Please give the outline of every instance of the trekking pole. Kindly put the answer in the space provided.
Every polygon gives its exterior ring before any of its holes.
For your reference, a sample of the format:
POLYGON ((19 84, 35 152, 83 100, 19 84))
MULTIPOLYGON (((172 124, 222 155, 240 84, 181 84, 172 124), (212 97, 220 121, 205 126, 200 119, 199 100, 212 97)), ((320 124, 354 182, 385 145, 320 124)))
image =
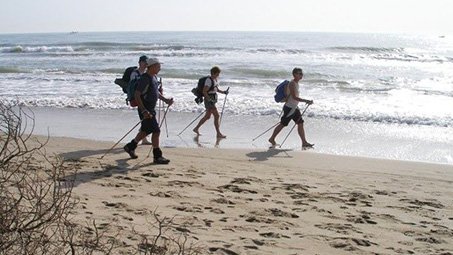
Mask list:
POLYGON ((161 120, 161 114, 162 100, 159 100, 158 109, 158 116, 157 121, 160 122, 161 120))
POLYGON ((166 115, 170 106, 167 106, 167 108, 164 113, 162 120, 160 121, 159 128, 161 128, 164 121, 166 117, 166 115))
POLYGON ((168 126, 167 124, 167 120, 164 115, 164 119, 166 131, 167 138, 169 137, 168 126))
POLYGON ((167 133, 167 137, 168 137, 168 133, 167 118, 167 113, 169 108, 170 110, 170 106, 167 106, 167 109, 165 110, 164 117, 163 117, 161 122, 160 123, 159 128, 163 126, 162 125, 165 121, 165 129, 167 133))
MULTIPOLYGON (((270 130, 275 127, 279 124, 280 124, 280 121, 278 122, 274 125, 259 135, 253 139, 251 140, 254 141, 266 133, 270 130)), ((279 115, 279 120, 283 112, 283 109, 279 115)))
POLYGON ((103 159, 103 157, 112 151, 117 144, 118 144, 129 134, 143 121, 141 120, 132 128, 117 142, 99 159, 103 159))
POLYGON ((309 104, 307 104, 306 108, 304 110, 301 114, 300 118, 296 121, 294 125, 288 134, 280 145, 279 147, 281 148, 284 143, 287 139, 297 124, 297 122, 299 122, 302 118, 303 115, 308 108, 309 106, 309 104))
POLYGON ((223 107, 222 106, 222 111, 219 122, 219 127, 221 124, 224 111, 224 108, 226 103, 227 95, 228 97, 230 87, 228 87, 226 91, 227 93, 225 96, 223 107))
MULTIPOLYGON (((158 119, 157 117, 158 123, 161 122, 161 111, 163 103, 162 100, 159 100, 158 113, 158 119)), ((160 94, 163 95, 163 92, 162 79, 163 78, 159 77, 159 84, 160 86, 158 88, 160 94)))
POLYGON ((279 124, 281 123, 279 122, 277 122, 277 123, 262 133, 253 139, 251 140, 254 141, 266 133, 270 130, 275 127, 279 124))
POLYGON ((200 116, 206 112, 205 110, 204 112, 203 112, 198 116, 187 126, 177 135, 179 136, 180 135, 191 125, 200 117, 202 117, 200 116))

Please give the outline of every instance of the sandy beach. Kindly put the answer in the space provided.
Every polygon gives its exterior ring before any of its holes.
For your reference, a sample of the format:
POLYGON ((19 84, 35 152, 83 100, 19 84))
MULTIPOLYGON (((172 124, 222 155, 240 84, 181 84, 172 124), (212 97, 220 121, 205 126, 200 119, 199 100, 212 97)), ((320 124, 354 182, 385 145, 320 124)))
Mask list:
MULTIPOLYGON (((132 160, 119 146, 101 160, 100 158, 114 143, 68 138, 52 137, 46 147, 47 153, 60 155, 67 159, 70 167, 78 170, 73 194, 80 199, 75 218, 81 221, 93 220, 116 229, 147 231, 147 221, 155 210, 160 216, 171 217, 204 247, 206 254, 424 254, 453 255, 453 165, 448 165, 342 156, 336 156, 306 151, 247 149, 190 148, 163 148, 164 155, 172 160, 169 165, 153 165, 148 157, 149 146, 139 146, 137 150, 138 159, 132 160)), ((126 248, 135 245, 137 241, 127 236, 120 236, 126 248)))

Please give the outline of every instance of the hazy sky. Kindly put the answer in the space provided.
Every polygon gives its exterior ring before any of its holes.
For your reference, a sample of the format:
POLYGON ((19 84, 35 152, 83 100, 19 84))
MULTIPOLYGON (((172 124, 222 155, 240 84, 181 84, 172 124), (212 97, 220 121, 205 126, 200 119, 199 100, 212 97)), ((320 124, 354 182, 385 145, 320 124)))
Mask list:
POLYGON ((0 33, 60 32, 79 31, 225 31, 322 31, 345 32, 395 33, 407 33, 440 35, 453 34, 453 0, 227 0, 61 0, 0 0, 0 33))

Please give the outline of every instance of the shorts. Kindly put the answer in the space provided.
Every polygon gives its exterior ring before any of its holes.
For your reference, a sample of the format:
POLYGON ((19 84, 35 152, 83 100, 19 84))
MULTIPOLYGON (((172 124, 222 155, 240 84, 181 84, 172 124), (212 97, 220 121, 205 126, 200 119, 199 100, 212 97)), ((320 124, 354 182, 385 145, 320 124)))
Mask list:
POLYGON ((150 112, 152 115, 153 116, 149 119, 143 119, 143 115, 139 110, 139 117, 144 120, 141 122, 141 126, 140 131, 142 131, 146 133, 148 135, 152 133, 159 133, 160 131, 159 125, 156 118, 156 112, 154 111, 150 111, 150 112))
POLYGON ((216 109, 216 102, 217 102, 216 98, 217 98, 216 94, 209 94, 211 100, 204 100, 204 103, 206 110, 216 109))
POLYGON ((287 126, 292 119, 296 124, 301 124, 305 121, 302 118, 299 108, 292 108, 285 106, 283 108, 283 115, 281 118, 281 122, 280 122, 283 126, 287 126))

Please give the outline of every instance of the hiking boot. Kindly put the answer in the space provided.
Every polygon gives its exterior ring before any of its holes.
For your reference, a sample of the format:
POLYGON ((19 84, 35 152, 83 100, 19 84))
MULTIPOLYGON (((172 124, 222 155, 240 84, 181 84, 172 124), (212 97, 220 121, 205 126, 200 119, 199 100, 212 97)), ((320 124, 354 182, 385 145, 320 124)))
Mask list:
POLYGON ((154 163, 157 164, 167 164, 171 161, 170 160, 165 158, 161 156, 162 157, 156 158, 154 159, 154 163))
POLYGON ((127 144, 122 148, 129 154, 130 158, 135 159, 139 158, 138 157, 135 153, 135 150, 132 150, 129 146, 129 144, 127 144))

